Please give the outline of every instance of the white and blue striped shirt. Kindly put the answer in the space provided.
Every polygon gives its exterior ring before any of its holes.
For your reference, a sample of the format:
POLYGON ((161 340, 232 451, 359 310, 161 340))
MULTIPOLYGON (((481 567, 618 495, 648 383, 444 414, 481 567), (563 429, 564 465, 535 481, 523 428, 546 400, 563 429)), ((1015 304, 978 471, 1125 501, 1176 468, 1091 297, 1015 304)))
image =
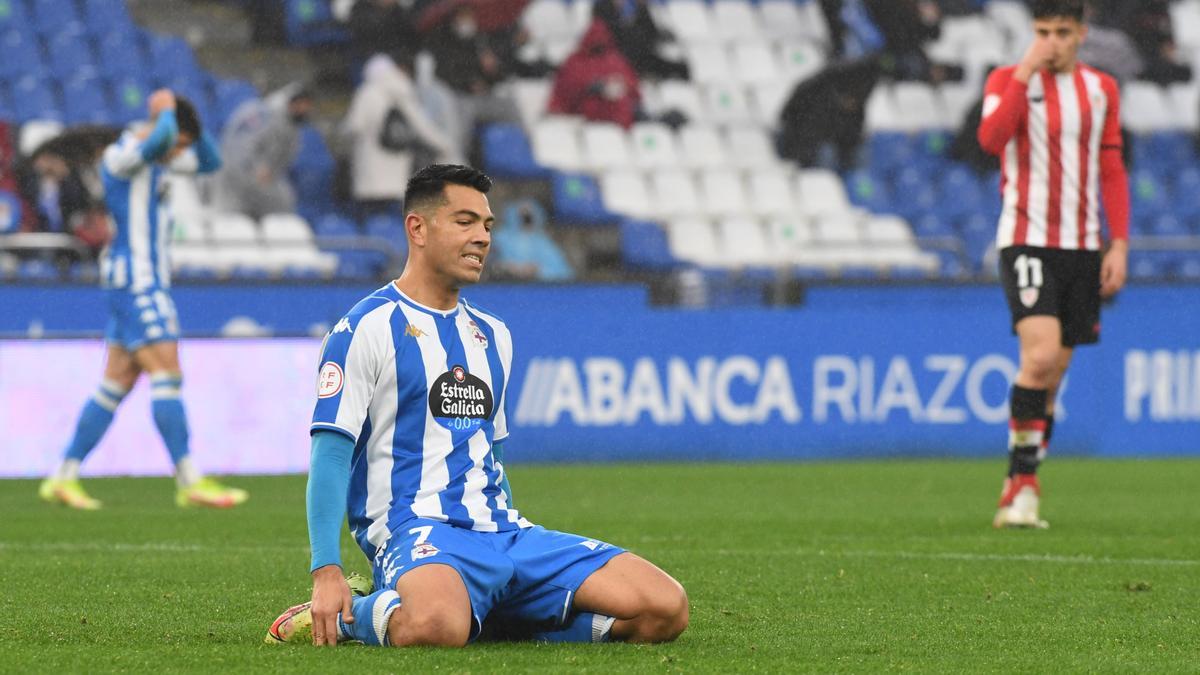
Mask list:
POLYGON ((166 165, 157 162, 156 157, 170 150, 175 138, 174 116, 164 114, 167 130, 164 139, 156 126, 156 138, 142 140, 133 129, 125 131, 119 139, 105 150, 101 166, 106 205, 113 220, 115 231, 112 240, 101 255, 101 281, 105 288, 127 289, 135 293, 170 288, 170 269, 167 247, 171 234, 161 180, 166 172, 190 174, 215 170, 220 161, 206 133, 197 141, 206 159, 201 159, 194 147, 189 147, 166 165))
POLYGON ((347 504, 350 527, 361 548, 371 557, 397 526, 414 517, 429 518, 476 531, 497 532, 532 526, 509 503, 501 485, 505 470, 492 451, 493 444, 507 437, 506 390, 512 363, 512 337, 502 320, 461 300, 454 310, 441 311, 422 306, 404 295, 393 282, 359 302, 333 329, 323 345, 312 431, 330 430, 342 433, 355 442, 347 504))

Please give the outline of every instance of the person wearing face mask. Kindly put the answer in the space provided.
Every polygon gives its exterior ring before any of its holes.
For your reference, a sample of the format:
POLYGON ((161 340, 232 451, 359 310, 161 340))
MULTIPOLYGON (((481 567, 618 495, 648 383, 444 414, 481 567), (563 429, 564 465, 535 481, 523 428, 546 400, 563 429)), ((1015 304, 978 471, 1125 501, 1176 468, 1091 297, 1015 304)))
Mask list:
POLYGON ((613 122, 627 128, 635 121, 640 99, 638 78, 636 72, 617 48, 611 33, 603 21, 594 20, 583 37, 577 50, 567 58, 558 71, 548 108, 550 113, 581 115, 591 121, 613 122))
POLYGON ((312 95, 302 84, 292 83, 264 98, 247 101, 237 108, 226 123, 221 137, 221 152, 227 161, 216 177, 215 203, 219 211, 244 214, 256 219, 271 213, 295 213, 296 197, 288 178, 288 171, 299 151, 300 131, 308 121, 313 105, 312 95))

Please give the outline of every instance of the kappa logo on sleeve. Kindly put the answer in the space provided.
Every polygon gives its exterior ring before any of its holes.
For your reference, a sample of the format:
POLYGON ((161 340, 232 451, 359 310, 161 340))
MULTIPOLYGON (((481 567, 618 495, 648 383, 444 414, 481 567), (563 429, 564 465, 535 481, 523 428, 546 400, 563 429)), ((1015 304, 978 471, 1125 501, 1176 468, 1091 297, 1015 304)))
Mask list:
POLYGON ((344 317, 335 325, 330 334, 336 334, 342 332, 347 332, 354 333, 348 318, 344 317))

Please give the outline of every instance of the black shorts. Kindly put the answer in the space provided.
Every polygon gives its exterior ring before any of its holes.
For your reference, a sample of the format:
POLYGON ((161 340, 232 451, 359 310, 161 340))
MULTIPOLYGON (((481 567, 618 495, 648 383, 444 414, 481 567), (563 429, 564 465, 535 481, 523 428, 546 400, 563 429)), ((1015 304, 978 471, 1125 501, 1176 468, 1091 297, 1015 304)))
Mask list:
POLYGON ((1000 251, 1000 275, 1012 317, 1013 332, 1020 320, 1030 316, 1052 316, 1059 319, 1062 329, 1062 345, 1068 347, 1099 342, 1100 332, 1100 280, 1101 254, 1096 251, 1063 250, 1028 246, 1011 246, 1000 251))

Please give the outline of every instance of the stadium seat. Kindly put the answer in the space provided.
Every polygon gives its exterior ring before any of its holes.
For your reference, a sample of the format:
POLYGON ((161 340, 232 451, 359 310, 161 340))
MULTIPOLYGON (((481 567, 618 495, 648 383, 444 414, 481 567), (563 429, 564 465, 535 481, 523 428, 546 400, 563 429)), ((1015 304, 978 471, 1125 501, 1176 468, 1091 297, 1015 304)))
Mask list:
POLYGON ((568 223, 586 225, 599 225, 611 223, 618 219, 605 209, 599 187, 591 177, 583 174, 555 172, 550 182, 557 221, 568 223))
POLYGON ((51 34, 56 32, 69 22, 74 22, 78 23, 80 18, 77 11, 77 4, 72 0, 38 0, 30 4, 30 23, 37 32, 43 34, 51 34))
POLYGON ((480 140, 485 170, 495 178, 541 178, 549 176, 549 172, 534 159, 529 140, 521 126, 510 124, 492 124, 484 128, 480 135, 480 140))
MULTIPOLYGON (((687 57, 692 81, 701 84, 728 84, 734 81, 734 72, 729 60, 728 54, 724 46, 718 43, 710 43, 706 42, 690 45, 687 49, 687 57)), ((689 0, 687 4, 693 4, 689 0)))
POLYGON ((83 4, 83 21, 93 35, 107 35, 115 32, 127 30, 133 27, 133 22, 126 7, 124 0, 86 0, 83 4))
POLYGON ((866 103, 864 129, 866 133, 871 134, 882 132, 896 132, 905 133, 910 130, 903 125, 904 115, 897 109, 890 85, 880 83, 873 90, 866 103))
POLYGON ((29 156, 45 142, 61 134, 65 130, 61 121, 50 119, 28 121, 21 125, 17 147, 19 152, 23 155, 29 156))
POLYGON ((944 110, 930 85, 922 82, 899 82, 892 87, 896 111, 901 117, 898 123, 905 131, 914 132, 927 128, 948 128, 949 124, 944 110))
POLYGON ((582 144, 585 167, 592 170, 614 169, 629 166, 632 162, 631 153, 624 130, 618 124, 598 122, 589 122, 584 124, 582 131, 582 144))
POLYGON ((765 216, 794 217, 798 210, 793 198, 791 184, 789 177, 784 171, 778 170, 761 169, 751 173, 749 177, 750 201, 750 208, 752 212, 765 216))
POLYGON ((814 216, 823 216, 848 212, 852 210, 844 184, 837 174, 823 169, 810 169, 799 172, 796 181, 796 192, 799 196, 800 207, 807 214, 814 216))
POLYGON ((620 225, 622 259, 629 268, 651 271, 664 271, 673 268, 678 263, 671 253, 665 229, 657 223, 637 220, 623 220, 620 225))
POLYGON ((887 187, 884 183, 876 179, 869 171, 861 170, 855 170, 848 173, 846 177, 846 183, 851 203, 877 213, 885 213, 890 212, 892 207, 891 196, 887 187))
POLYGON ((1179 47, 1181 51, 1194 53, 1200 50, 1200 3, 1195 0, 1179 0, 1170 4, 1171 26, 1173 30, 1174 41, 1179 47))
POLYGON ((17 278, 22 281, 31 281, 38 282, 55 281, 59 280, 60 274, 59 270, 56 266, 45 260, 25 260, 20 263, 17 269, 17 278))
POLYGON ((1123 87, 1122 114, 1123 126, 1135 133, 1146 133, 1165 130, 1172 127, 1171 107, 1163 88, 1154 83, 1137 81, 1125 83, 1123 87))
POLYGON ((342 215, 335 213, 327 213, 316 221, 314 229, 316 236, 324 238, 351 238, 360 236, 359 227, 354 221, 342 215))
POLYGON ((778 128, 782 111, 793 91, 793 87, 781 81, 757 84, 750 88, 750 100, 756 115, 756 120, 758 124, 766 128, 773 129, 778 128))
POLYGON ((579 37, 568 6, 561 0, 534 0, 524 11, 521 18, 521 24, 528 32, 531 40, 540 44, 555 41, 573 41, 579 37))
POLYGON ((645 180, 641 173, 635 170, 625 168, 610 170, 602 176, 600 182, 605 208, 610 212, 636 218, 651 218, 656 216, 657 212, 652 204, 645 180))
POLYGON ((551 116, 538 121, 532 131, 532 148, 534 157, 540 165, 566 171, 576 171, 582 169, 585 164, 579 141, 579 133, 580 123, 578 118, 563 116, 551 116))
MULTIPOLYGON (((1191 82, 1175 83, 1169 86, 1168 94, 1174 115, 1174 127, 1194 133, 1200 130, 1200 84, 1194 78, 1191 82)), ((1200 48, 1196 51, 1200 54, 1200 48)))
POLYGON ((734 216, 744 214, 750 209, 743 180, 737 171, 729 169, 708 169, 699 176, 700 192, 705 214, 712 216, 734 216))
POLYGON ((334 18, 327 0, 283 0, 285 32, 290 43, 299 46, 314 46, 332 44, 343 44, 349 40, 348 32, 334 18))
POLYGON ((690 172, 677 169, 672 170, 668 169, 651 173, 651 192, 652 202, 663 217, 696 216, 702 213, 700 199, 695 183, 690 172))
POLYGON ((635 166, 641 169, 653 169, 674 167, 679 165, 680 159, 674 135, 668 126, 660 123, 642 122, 634 125, 629 133, 629 143, 635 166))
POLYGON ((57 96, 47 83, 34 76, 28 76, 20 79, 12 88, 12 102, 18 121, 25 122, 32 120, 51 120, 64 121, 62 107, 57 96))
POLYGON ((144 70, 145 57, 139 41, 129 39, 130 35, 125 32, 108 36, 98 42, 97 57, 96 62, 102 75, 111 80, 115 80, 130 76, 141 78, 144 70))
POLYGON ((712 26, 720 39, 729 42, 741 40, 763 40, 763 29, 759 22, 759 16, 754 10, 753 3, 742 0, 714 0, 711 5, 712 26))
POLYGON ((812 31, 811 27, 807 25, 797 3, 792 0, 760 0, 757 4, 761 26, 765 34, 776 40, 787 39, 795 39, 810 35, 812 31))
POLYGON ((185 80, 194 78, 199 68, 191 48, 182 38, 153 35, 148 42, 148 58, 150 62, 150 73, 155 80, 162 82, 173 80, 185 80))
POLYGON ((110 98, 113 104, 113 110, 116 117, 116 122, 123 124, 139 119, 144 119, 148 116, 147 99, 151 91, 148 84, 133 75, 109 81, 110 98))
POLYGON ((0 35, 0 50, 3 50, 4 58, 0 60, 0 79, 11 81, 23 77, 32 75, 36 76, 43 68, 41 52, 37 39, 30 34, 15 30, 8 30, 0 35))
POLYGON ((666 14, 669 19, 671 30, 682 41, 690 43, 700 43, 711 42, 715 36, 712 26, 712 19, 708 5, 702 0, 668 0, 666 7, 666 14))
POLYGON ((863 236, 857 218, 852 215, 843 213, 839 215, 828 215, 815 219, 814 240, 827 245, 860 245, 863 241, 863 236))
POLYGON ((786 217, 777 217, 768 219, 766 229, 769 245, 778 252, 780 262, 800 262, 804 253, 810 246, 814 239, 813 229, 810 222, 793 214, 786 217))
POLYGON ((22 0, 0 0, 0 34, 12 31, 31 35, 34 31, 22 0))
POLYGON ((693 168, 713 168, 726 166, 729 161, 729 154, 723 139, 716 129, 712 127, 690 124, 682 128, 679 133, 679 145, 683 154, 682 158, 685 166, 693 168))
POLYGON ((278 213, 265 215, 260 223, 263 241, 268 244, 277 243, 311 243, 314 237, 312 229, 304 219, 298 215, 286 213, 278 213))
POLYGON ((675 258, 702 266, 720 266, 726 260, 718 247, 718 242, 712 225, 709 221, 699 218, 682 218, 670 221, 668 225, 668 239, 671 252, 675 258))
POLYGON ((817 44, 810 42, 789 43, 779 45, 778 61, 780 68, 780 74, 784 84, 790 89, 800 82, 820 72, 826 65, 826 58, 824 52, 817 44))
POLYGON ((79 78, 63 86, 63 108, 64 120, 68 125, 107 124, 113 122, 114 115, 100 79, 79 78))
POLYGON ((213 215, 210 225, 211 238, 214 242, 224 245, 257 243, 260 239, 258 225, 250 218, 242 214, 234 213, 219 213, 213 215))
POLYGON ((777 249, 772 248, 769 244, 762 223, 754 219, 736 215, 720 219, 717 223, 717 243, 725 263, 734 266, 772 266, 782 261, 782 257, 777 249))
POLYGON ((16 231, 22 221, 23 209, 20 198, 13 192, 6 190, 0 190, 0 234, 9 233, 16 231))
POLYGON ((552 89, 552 82, 548 79, 521 78, 514 81, 512 85, 512 91, 522 122, 526 129, 532 129, 536 122, 542 118, 546 113, 552 89))
POLYGON ((733 68, 738 80, 747 84, 755 84, 778 81, 781 77, 781 69, 776 56, 769 44, 759 41, 737 43, 732 47, 733 68))
POLYGON ((722 84, 712 83, 704 87, 704 97, 708 120, 713 122, 738 126, 752 124, 756 117, 750 106, 743 87, 739 85, 726 83, 722 84))
POLYGON ((706 121, 706 110, 699 93, 693 83, 677 80, 666 80, 657 87, 657 108, 654 112, 659 114, 672 111, 677 111, 685 116, 689 122, 698 123, 706 121))
POLYGON ((59 79, 63 81, 96 72, 97 57, 92 51, 89 41, 82 39, 79 35, 71 33, 66 33, 54 36, 47 44, 47 53, 50 58, 49 66, 52 74, 59 79))
POLYGON ((745 125, 730 125, 727 133, 731 164, 736 167, 746 169, 771 168, 780 164, 780 159, 772 139, 766 132, 759 128, 745 125))
POLYGON ((305 125, 300 129, 299 150, 290 171, 290 177, 298 198, 298 210, 305 214, 316 214, 328 212, 333 209, 332 178, 335 166, 335 162, 322 136, 313 125, 305 125))

